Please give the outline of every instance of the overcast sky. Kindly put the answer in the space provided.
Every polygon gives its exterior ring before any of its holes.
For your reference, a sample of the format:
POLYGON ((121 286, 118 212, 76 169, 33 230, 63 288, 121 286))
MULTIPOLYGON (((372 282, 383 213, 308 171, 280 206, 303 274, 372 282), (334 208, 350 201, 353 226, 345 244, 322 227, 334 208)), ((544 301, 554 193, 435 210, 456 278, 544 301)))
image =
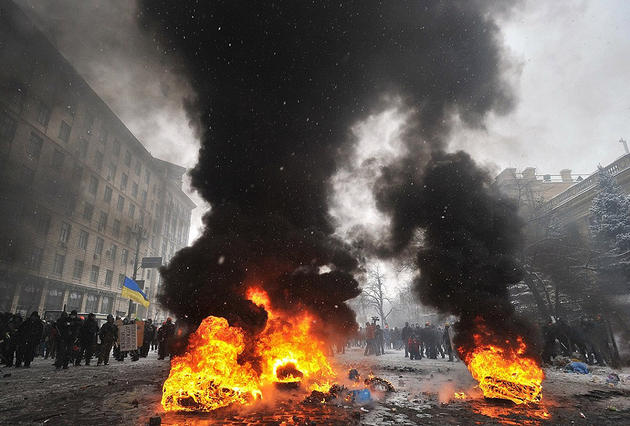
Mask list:
MULTIPOLYGON (((485 131, 457 130, 453 135, 451 148, 464 148, 495 173, 506 167, 536 167, 539 173, 557 174, 560 169, 568 168, 577 173, 591 173, 599 163, 606 164, 623 154, 620 137, 629 138, 630 88, 626 81, 630 71, 629 2, 621 0, 549 1, 525 1, 509 16, 500 21, 506 48, 515 65, 511 71, 518 102, 514 111, 505 117, 490 117, 485 131)), ((131 0, 16 0, 46 32, 61 51, 154 156, 191 168, 196 160, 198 143, 183 110, 182 97, 190 95, 185 79, 170 73, 150 41, 145 39, 135 26, 135 8, 131 0)), ((396 132, 402 118, 391 112, 371 118, 364 123, 355 123, 354 132, 362 138, 361 147, 374 150, 375 135, 385 135, 384 155, 396 155, 396 132)), ((356 210, 365 212, 370 224, 384 220, 368 205, 359 210, 351 200, 336 198, 332 209, 340 221, 342 233, 362 218, 356 216, 356 210)), ((351 165, 336 177, 336 187, 341 188, 356 172, 351 165)), ((198 233, 203 206, 195 211, 191 228, 191 241, 198 233)), ((195 202, 202 204, 200 197, 188 190, 195 202)), ((370 178, 362 175, 363 184, 368 186, 370 178)))

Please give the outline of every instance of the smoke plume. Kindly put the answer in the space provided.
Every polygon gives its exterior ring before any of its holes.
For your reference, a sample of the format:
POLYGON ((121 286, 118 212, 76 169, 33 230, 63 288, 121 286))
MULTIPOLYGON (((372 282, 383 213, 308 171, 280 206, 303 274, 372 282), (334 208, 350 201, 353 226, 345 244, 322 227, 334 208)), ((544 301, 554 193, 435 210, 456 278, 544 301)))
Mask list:
POLYGON ((230 322, 254 331, 264 325, 265 313, 244 298, 245 289, 254 281, 268 290, 275 305, 289 309, 310 308, 336 330, 351 330, 355 319, 344 302, 360 292, 352 275, 358 269, 357 254, 333 236, 334 227, 328 212, 332 176, 345 163, 354 142, 349 128, 370 114, 385 111, 391 98, 410 116, 403 136, 406 154, 382 170, 375 189, 379 207, 392 217, 392 234, 386 243, 369 244, 381 255, 393 256, 404 250, 416 229, 425 229, 427 246, 417 257, 423 274, 416 287, 425 302, 465 318, 500 307, 498 315, 510 316, 506 285, 518 278, 512 257, 519 240, 519 227, 513 207, 490 190, 488 178, 465 153, 444 154, 444 145, 454 115, 468 126, 481 127, 487 114, 508 112, 514 101, 504 77, 505 65, 494 15, 510 8, 504 3, 476 1, 432 2, 349 1, 345 2, 146 1, 141 6, 141 25, 154 36, 164 54, 178 56, 197 98, 189 113, 201 122, 202 145, 197 166, 192 172, 193 184, 213 208, 205 218, 205 233, 192 247, 182 250, 164 270, 165 288, 162 303, 169 309, 196 323, 209 314, 225 316, 230 322))

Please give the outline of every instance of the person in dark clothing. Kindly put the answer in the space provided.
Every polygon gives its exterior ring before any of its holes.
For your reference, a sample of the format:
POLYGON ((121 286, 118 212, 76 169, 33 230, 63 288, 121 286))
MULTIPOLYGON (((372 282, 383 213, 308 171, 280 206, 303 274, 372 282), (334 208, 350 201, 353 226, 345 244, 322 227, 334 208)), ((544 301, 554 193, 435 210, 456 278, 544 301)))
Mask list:
POLYGON ((79 346, 79 354, 74 365, 81 366, 81 359, 85 358, 85 365, 89 367, 93 354, 94 348, 97 342, 97 334, 99 330, 95 315, 91 312, 80 327, 78 340, 79 346))
POLYGON ((450 333, 450 325, 446 324, 443 332, 442 339, 442 343, 444 347, 445 351, 448 356, 448 360, 449 362, 453 362, 453 353, 451 344, 450 333))
POLYGON ((420 343, 416 336, 413 334, 409 337, 408 341, 409 357, 412 360, 418 360, 422 358, 422 356, 420 352, 420 343))
POLYGON ((4 362, 7 367, 13 366, 15 353, 17 348, 18 330, 22 322, 22 316, 18 313, 14 315, 8 314, 9 318, 6 325, 3 339, 4 355, 3 353, 4 362))
POLYGON ((114 343, 118 338, 118 328, 114 322, 113 316, 111 314, 107 316, 107 321, 101 328, 99 332, 99 336, 101 340, 101 345, 97 365, 103 364, 108 366, 110 353, 114 343))
POLYGON ((158 359, 163 360, 167 354, 170 356, 168 346, 171 338, 174 332, 174 324, 169 316, 166 321, 160 328, 158 331, 158 339, 159 343, 158 350, 158 359))
POLYGON ((407 321, 401 332, 401 337, 405 347, 405 357, 409 357, 409 339, 411 336, 411 329, 408 322, 407 321))
POLYGON ((58 331, 57 344, 57 352, 54 365, 58 369, 62 368, 67 370, 72 351, 72 347, 74 342, 72 328, 72 321, 64 310, 56 323, 56 327, 58 331))
POLYGON ((21 324, 17 332, 16 363, 16 367, 20 367, 24 363, 24 368, 29 368, 32 361, 33 361, 37 347, 41 340, 43 332, 43 324, 39 316, 38 312, 34 311, 28 319, 21 324))
POLYGON ((140 349, 140 357, 147 357, 150 348, 152 337, 154 333, 154 327, 151 319, 147 319, 144 324, 144 330, 143 341, 142 345, 140 349))
POLYGON ((384 348, 384 334, 383 329, 380 328, 380 325, 376 325, 375 328, 375 343, 374 345, 375 349, 375 353, 377 356, 385 353, 384 348))

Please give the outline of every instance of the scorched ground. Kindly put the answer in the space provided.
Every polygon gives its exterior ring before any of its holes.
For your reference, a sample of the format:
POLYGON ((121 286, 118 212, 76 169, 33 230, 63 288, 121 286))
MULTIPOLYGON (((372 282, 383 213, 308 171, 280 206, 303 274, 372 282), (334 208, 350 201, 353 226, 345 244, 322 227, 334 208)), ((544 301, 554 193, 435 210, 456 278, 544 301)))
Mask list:
POLYGON ((543 405, 541 410, 515 408, 507 404, 487 402, 474 394, 474 381, 462 362, 450 363, 442 359, 411 361, 403 357, 404 353, 391 350, 384 356, 365 358, 361 349, 351 349, 344 355, 335 357, 334 361, 346 368, 356 367, 362 372, 372 369, 375 375, 391 380, 397 391, 387 395, 385 399, 364 407, 304 406, 290 395, 276 406, 262 406, 250 411, 202 413, 165 413, 161 406, 162 386, 169 373, 169 360, 158 361, 154 352, 137 363, 115 363, 106 368, 93 366, 74 368, 64 371, 55 371, 48 360, 36 359, 31 369, 3 369, 0 376, 0 424, 24 424, 68 425, 85 424, 147 424, 152 416, 160 416, 162 424, 186 424, 190 425, 251 423, 256 424, 363 424, 371 425, 416 424, 546 424, 617 425, 630 423, 630 369, 617 372, 623 381, 616 387, 605 385, 605 377, 611 372, 605 368, 595 368, 595 375, 568 374, 552 369, 545 369, 543 405), (464 392, 467 399, 455 399, 454 392, 464 392), (542 408, 551 415, 548 419, 540 419, 542 408))

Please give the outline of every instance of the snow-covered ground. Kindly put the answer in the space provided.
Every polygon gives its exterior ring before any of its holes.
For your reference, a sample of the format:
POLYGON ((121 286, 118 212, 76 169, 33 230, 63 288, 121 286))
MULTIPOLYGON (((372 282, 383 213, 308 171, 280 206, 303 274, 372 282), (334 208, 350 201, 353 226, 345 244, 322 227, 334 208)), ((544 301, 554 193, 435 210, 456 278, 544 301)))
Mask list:
POLYGON ((71 367, 67 370, 55 370, 50 360, 36 359, 30 369, 3 368, 0 372, 0 424, 92 425, 147 424, 151 417, 160 416, 161 424, 344 424, 386 425, 391 424, 460 424, 586 424, 591 425, 630 424, 630 370, 616 371, 621 380, 616 386, 606 385, 606 378, 612 370, 605 368, 595 368, 594 374, 582 375, 547 368, 542 405, 535 407, 516 406, 483 399, 462 362, 450 363, 443 359, 414 361, 405 359, 402 352, 392 350, 380 357, 365 357, 358 347, 334 358, 342 383, 349 368, 356 368, 364 377, 371 373, 392 382, 397 391, 392 393, 373 394, 375 401, 364 406, 341 404, 301 405, 304 395, 298 391, 282 392, 279 397, 262 405, 246 408, 242 407, 208 414, 189 414, 164 413, 160 407, 161 385, 168 374, 169 362, 157 360, 155 352, 137 362, 111 360, 109 366, 71 367), (465 392, 466 399, 454 399, 454 392, 465 392))

